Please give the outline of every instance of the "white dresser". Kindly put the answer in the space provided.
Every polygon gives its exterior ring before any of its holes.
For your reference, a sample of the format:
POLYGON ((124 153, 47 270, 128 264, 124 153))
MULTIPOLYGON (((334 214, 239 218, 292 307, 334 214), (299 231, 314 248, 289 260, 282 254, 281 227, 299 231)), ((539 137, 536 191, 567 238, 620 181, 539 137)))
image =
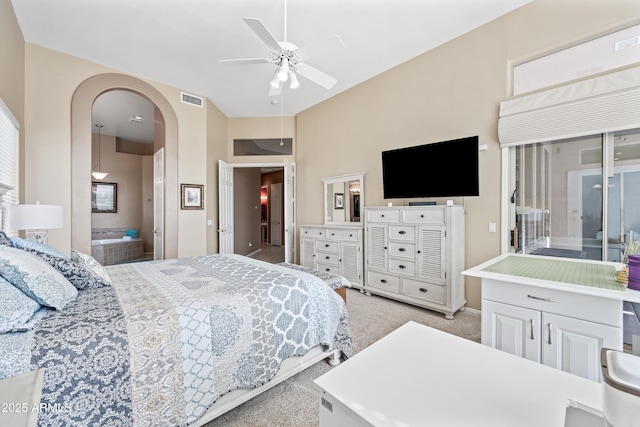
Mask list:
POLYGON ((361 226, 332 226, 302 225, 300 229, 300 265, 314 269, 342 275, 347 278, 353 287, 363 288, 363 230, 361 226))
POLYGON ((365 291, 444 313, 447 319, 453 319, 453 314, 466 304, 464 278, 461 274, 464 268, 465 256, 465 218, 463 206, 439 206, 372 207, 365 209, 365 291))

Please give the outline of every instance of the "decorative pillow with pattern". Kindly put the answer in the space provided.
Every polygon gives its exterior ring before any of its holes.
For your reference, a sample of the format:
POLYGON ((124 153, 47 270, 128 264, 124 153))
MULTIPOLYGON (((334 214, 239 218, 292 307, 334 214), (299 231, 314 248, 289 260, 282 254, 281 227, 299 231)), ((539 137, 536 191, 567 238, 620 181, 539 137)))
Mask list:
POLYGON ((96 260, 91 255, 85 254, 74 249, 72 249, 72 254, 71 259, 84 267, 103 281, 105 285, 111 285, 111 280, 107 273, 105 268, 96 260))
POLYGON ((31 249, 40 252, 48 254, 56 257, 69 259, 70 258, 57 250, 49 246, 42 243, 36 241, 19 238, 10 238, 11 241, 14 247, 21 249, 31 249))
POLYGON ((31 249, 24 249, 24 250, 37 256, 53 267, 59 272, 74 286, 79 290, 94 289, 107 285, 108 283, 103 279, 89 270, 83 265, 68 258, 62 258, 31 249))
POLYGON ((14 246, 13 245, 10 238, 2 231, 0 231, 0 245, 10 246, 14 246))
POLYGON ((30 298, 17 288, 0 276, 0 295, 3 295, 0 299, 0 333, 23 331, 29 330, 32 326, 31 321, 34 315, 42 306, 38 303, 30 298))
POLYGON ((78 291, 63 275, 44 261, 27 251, 7 246, 0 245, 0 276, 16 287, 39 304, 61 310, 77 297, 78 291))

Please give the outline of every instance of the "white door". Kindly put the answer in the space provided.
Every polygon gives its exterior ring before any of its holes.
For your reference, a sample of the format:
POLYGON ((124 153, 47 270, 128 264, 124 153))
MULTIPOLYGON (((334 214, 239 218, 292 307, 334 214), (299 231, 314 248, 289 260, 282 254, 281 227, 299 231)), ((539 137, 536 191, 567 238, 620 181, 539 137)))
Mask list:
POLYGON ((281 238, 282 234, 282 183, 277 183, 275 184, 271 184, 270 213, 270 226, 271 244, 277 246, 282 246, 282 240, 281 238))
POLYGON ((154 155, 154 184, 153 188, 154 206, 154 218, 153 222, 154 244, 154 260, 159 260, 164 259, 164 202, 164 148, 160 148, 154 155))
POLYGON ((483 299, 481 310, 482 315, 481 324, 481 338, 482 344, 540 363, 541 362, 540 345, 541 341, 540 326, 541 312, 516 306, 489 301, 483 299))
POLYGON ((552 314, 543 313, 543 356, 542 363, 549 366, 595 381, 601 382, 601 373, 600 352, 603 347, 621 350, 619 343, 622 343, 622 328, 615 327, 552 314))
POLYGON ((233 219, 234 208, 233 185, 233 175, 234 167, 219 159, 219 188, 218 192, 219 198, 219 224, 218 228, 219 240, 219 253, 224 253, 231 254, 234 252, 233 219))
POLYGON ((296 184, 295 163, 290 163, 285 160, 284 175, 284 180, 285 184, 284 191, 284 198, 285 244, 285 262, 295 263, 296 255, 296 229, 295 204, 296 184))

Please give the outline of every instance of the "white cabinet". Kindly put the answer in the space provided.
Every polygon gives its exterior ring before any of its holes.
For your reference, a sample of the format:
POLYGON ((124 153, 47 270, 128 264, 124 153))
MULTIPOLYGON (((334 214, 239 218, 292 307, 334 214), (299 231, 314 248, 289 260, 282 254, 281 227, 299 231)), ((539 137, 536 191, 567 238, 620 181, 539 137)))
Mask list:
POLYGON ((622 332, 620 321, 621 304, 619 300, 605 299, 592 295, 578 294, 555 289, 546 289, 528 285, 482 279, 482 313, 481 328, 482 344, 595 381, 601 381, 600 351, 603 347, 621 350, 622 332))
POLYGON ((416 305, 444 313, 448 319, 452 319, 455 312, 464 306, 466 302, 464 294, 464 279, 461 273, 464 268, 465 244, 465 224, 464 211, 461 206, 410 206, 408 207, 375 207, 365 208, 365 291, 416 305))
POLYGON ((363 288, 363 228, 358 226, 306 226, 300 226, 300 261, 301 265, 317 270, 338 274, 347 278, 353 287, 363 288))

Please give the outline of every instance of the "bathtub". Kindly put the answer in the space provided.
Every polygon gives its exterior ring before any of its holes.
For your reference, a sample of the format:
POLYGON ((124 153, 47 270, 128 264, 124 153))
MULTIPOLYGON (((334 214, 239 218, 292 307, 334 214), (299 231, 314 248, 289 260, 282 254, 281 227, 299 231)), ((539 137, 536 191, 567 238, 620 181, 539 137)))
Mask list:
POLYGON ((92 240, 92 255, 101 265, 112 265, 139 259, 143 257, 144 249, 144 244, 143 240, 139 238, 131 239, 104 239, 92 240))

